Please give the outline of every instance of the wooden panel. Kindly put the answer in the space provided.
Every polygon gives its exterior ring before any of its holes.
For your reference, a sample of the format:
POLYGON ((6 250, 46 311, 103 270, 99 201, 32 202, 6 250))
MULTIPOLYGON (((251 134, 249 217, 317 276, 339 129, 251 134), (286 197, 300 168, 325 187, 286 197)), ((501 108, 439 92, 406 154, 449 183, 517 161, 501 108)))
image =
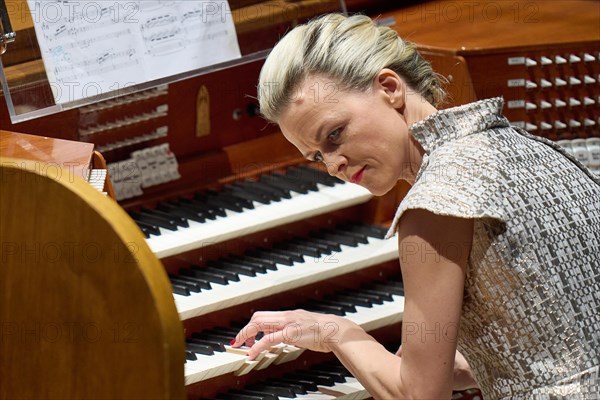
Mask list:
POLYGON ((396 23, 393 27, 402 37, 418 44, 423 47, 455 51, 460 54, 523 47, 533 48, 553 44, 566 44, 580 42, 592 42, 600 40, 600 2, 592 0, 513 1, 478 2, 468 1, 437 1, 425 2, 381 14, 382 19, 391 17, 395 18, 396 23))
POLYGON ((0 155, 4 157, 8 157, 35 161, 39 171, 49 174, 61 172, 57 168, 64 169, 71 176, 75 175, 85 180, 88 179, 94 145, 90 143, 85 143, 18 133, 0 130, 0 155))
POLYGON ((182 326, 178 318, 167 278, 162 266, 146 245, 140 231, 118 206, 81 180, 54 179, 36 171, 35 163, 22 160, 0 158, 0 177, 2 184, 0 195, 1 244, 0 291, 4 299, 0 303, 0 398, 45 399, 129 398, 144 399, 181 399, 185 397, 183 382, 184 347, 182 326))

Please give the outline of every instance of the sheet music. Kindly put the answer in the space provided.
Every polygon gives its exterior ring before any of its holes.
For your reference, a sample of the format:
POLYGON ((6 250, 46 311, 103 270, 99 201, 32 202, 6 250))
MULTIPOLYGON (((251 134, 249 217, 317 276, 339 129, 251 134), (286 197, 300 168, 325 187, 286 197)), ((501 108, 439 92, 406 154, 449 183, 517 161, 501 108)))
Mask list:
POLYGON ((65 103, 121 89, 133 85, 173 75, 241 57, 239 46, 228 1, 167 0, 80 0, 76 1, 56 0, 28 0, 38 40, 49 81, 57 104, 65 103))

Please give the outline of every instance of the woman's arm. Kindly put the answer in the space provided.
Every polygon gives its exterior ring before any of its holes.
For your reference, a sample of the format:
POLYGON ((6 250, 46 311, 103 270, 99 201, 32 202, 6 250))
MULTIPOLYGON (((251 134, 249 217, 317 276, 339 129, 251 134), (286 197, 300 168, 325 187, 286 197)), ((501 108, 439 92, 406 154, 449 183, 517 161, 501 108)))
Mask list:
POLYGON ((462 303, 465 271, 472 240, 473 225, 471 220, 439 216, 424 210, 410 210, 403 215, 398 233, 400 259, 405 291, 405 303, 403 321, 403 348, 402 357, 398 357, 388 351, 357 325, 343 318, 300 310, 281 312, 260 312, 254 314, 249 324, 235 338, 234 347, 246 342, 253 345, 249 353, 251 359, 274 344, 283 342, 318 351, 333 351, 340 360, 369 391, 377 399, 420 398, 450 398, 452 394, 454 362, 459 321, 462 303), (253 339, 258 331, 266 332, 264 338, 254 344, 253 339))
MULTIPOLYGON (((462 354, 457 350, 455 354, 454 366, 453 383, 453 391, 461 391, 473 388, 480 388, 474 377, 471 369, 468 363, 462 354)), ((402 347, 401 345, 396 353, 396 356, 401 357, 402 355, 402 347)))

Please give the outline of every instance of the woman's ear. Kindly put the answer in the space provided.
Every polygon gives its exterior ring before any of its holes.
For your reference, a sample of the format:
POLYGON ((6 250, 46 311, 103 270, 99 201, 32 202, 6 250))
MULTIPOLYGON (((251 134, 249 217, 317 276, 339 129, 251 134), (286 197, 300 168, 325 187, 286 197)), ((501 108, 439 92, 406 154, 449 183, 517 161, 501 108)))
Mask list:
POLYGON ((406 85, 403 79, 396 73, 388 68, 385 68, 380 71, 375 79, 374 85, 376 90, 377 88, 382 93, 393 107, 397 109, 404 107, 406 99, 406 85))

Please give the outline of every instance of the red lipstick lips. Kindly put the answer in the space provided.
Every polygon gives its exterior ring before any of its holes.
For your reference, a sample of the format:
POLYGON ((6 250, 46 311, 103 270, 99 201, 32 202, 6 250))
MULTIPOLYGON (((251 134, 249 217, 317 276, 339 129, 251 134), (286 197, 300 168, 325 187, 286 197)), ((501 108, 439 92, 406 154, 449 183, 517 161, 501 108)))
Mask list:
POLYGON ((361 169, 361 170, 354 174, 351 178, 351 182, 357 184, 359 183, 362 178, 366 166, 361 169))

